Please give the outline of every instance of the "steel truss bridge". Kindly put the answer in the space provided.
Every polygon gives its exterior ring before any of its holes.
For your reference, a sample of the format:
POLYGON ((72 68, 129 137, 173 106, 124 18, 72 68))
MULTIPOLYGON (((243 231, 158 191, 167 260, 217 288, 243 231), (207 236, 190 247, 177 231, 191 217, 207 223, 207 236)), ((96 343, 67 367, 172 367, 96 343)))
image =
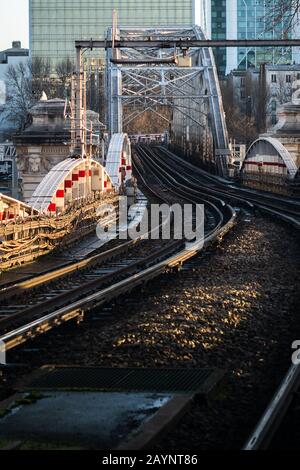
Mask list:
MULTIPOLYGON (((110 135, 116 132, 122 132, 123 128, 145 111, 151 111, 167 121, 171 135, 171 145, 177 152, 187 156, 199 157, 203 162, 209 164, 209 169, 222 176, 228 176, 228 157, 230 153, 226 125, 217 75, 211 47, 269 47, 300 46, 300 39, 278 39, 210 40, 206 38, 200 27, 192 27, 188 29, 172 28, 151 28, 147 29, 114 27, 109 29, 106 39, 100 40, 90 40, 76 41, 78 64, 77 69, 78 75, 82 69, 81 52, 85 49, 102 48, 106 50, 107 59, 106 68, 107 121, 110 135), (162 105, 172 110, 170 121, 159 113, 162 105), (126 106, 126 115, 122 112, 126 106), (132 110, 131 114, 127 112, 128 108, 132 110)), ((293 178, 289 166, 285 168, 287 161, 292 162, 292 156, 280 151, 278 142, 273 142, 271 151, 276 163, 284 165, 283 173, 293 178)), ((252 160, 251 152, 246 158, 252 160)), ((263 160, 265 155, 259 155, 263 160)), ((270 166, 268 158, 266 165, 270 166)))
POLYGON ((230 151, 225 119, 215 63, 212 51, 209 47, 198 47, 206 39, 201 29, 197 26, 189 28, 154 28, 148 29, 116 28, 109 28, 106 41, 77 41, 76 119, 76 138, 77 146, 82 148, 83 134, 78 123, 84 122, 84 100, 82 93, 84 78, 84 69, 82 53, 85 48, 106 47, 106 77, 107 123, 110 136, 122 133, 124 128, 141 114, 150 111, 166 121, 166 129, 170 131, 174 146, 186 155, 198 155, 213 166, 215 172, 223 176, 227 174, 227 162, 230 151), (171 119, 166 118, 160 111, 162 106, 171 111, 171 119), (122 112, 126 106, 126 116, 122 112))
MULTIPOLYGON (((171 146, 178 152, 188 157, 193 156, 206 163, 212 171, 222 176, 228 176, 228 161, 230 150, 224 112, 215 63, 211 47, 262 46, 300 46, 300 40, 235 40, 217 41, 207 40, 200 27, 180 28, 171 27, 142 29, 138 28, 119 28, 114 25, 108 31, 106 40, 76 41, 77 57, 77 66, 76 75, 73 79, 71 137, 76 157, 63 163, 61 167, 53 168, 36 189, 31 204, 33 209, 50 215, 59 208, 60 212, 69 208, 73 201, 80 199, 81 206, 95 196, 95 191, 106 192, 112 188, 117 191, 121 188, 125 181, 131 178, 131 156, 130 143, 123 129, 142 114, 150 111, 164 120, 171 137, 171 146), (85 83, 86 79, 82 54, 86 48, 104 48, 106 52, 106 74, 105 79, 107 106, 106 120, 110 138, 110 143, 106 157, 105 168, 98 168, 98 163, 86 158, 89 132, 93 129, 87 129, 85 83), (169 111, 165 116, 161 111, 164 107, 169 111)), ((293 178, 297 171, 291 157, 274 139, 268 141, 268 160, 264 165, 270 167, 283 168, 282 172, 293 178)), ((259 155, 258 162, 261 166, 261 152, 265 152, 264 140, 259 139, 249 150, 244 167, 251 170, 259 155)), ((18 213, 16 204, 7 199, 1 219, 9 219, 18 213)))
POLYGON ((150 111, 166 121, 166 129, 170 130, 173 144, 185 154, 200 154, 214 165, 218 174, 226 175, 228 154, 230 154, 228 138, 221 96, 214 59, 211 49, 207 47, 191 48, 184 46, 177 47, 176 43, 183 41, 206 40, 199 26, 188 29, 176 28, 135 29, 129 28, 110 29, 108 33, 109 42, 106 48, 106 76, 107 122, 110 135, 122 132, 125 127, 143 113, 150 111), (170 120, 160 112, 163 107, 171 111, 170 120), (115 47, 114 41, 119 44, 124 43, 127 47, 115 47), (142 47, 135 47, 139 42, 142 47), (122 111, 126 108, 126 114, 122 111))

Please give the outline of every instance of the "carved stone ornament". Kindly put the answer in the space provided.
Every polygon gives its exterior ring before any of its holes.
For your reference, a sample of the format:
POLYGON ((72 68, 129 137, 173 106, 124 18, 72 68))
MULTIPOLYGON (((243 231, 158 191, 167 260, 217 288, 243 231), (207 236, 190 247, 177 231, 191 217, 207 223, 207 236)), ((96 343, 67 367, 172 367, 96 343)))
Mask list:
POLYGON ((32 173, 40 173, 41 169, 41 157, 37 156, 30 156, 28 160, 29 160, 29 171, 32 173))

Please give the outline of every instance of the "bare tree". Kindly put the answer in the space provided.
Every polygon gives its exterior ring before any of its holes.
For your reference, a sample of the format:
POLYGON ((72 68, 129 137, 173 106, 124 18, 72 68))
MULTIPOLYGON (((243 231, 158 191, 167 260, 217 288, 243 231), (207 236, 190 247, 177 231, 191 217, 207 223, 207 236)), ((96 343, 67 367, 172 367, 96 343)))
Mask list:
POLYGON ((39 99, 43 92, 44 91, 49 97, 53 95, 52 83, 51 78, 51 68, 50 61, 39 57, 36 57, 31 60, 29 60, 27 65, 28 71, 29 80, 31 83, 32 95, 38 99, 39 99))
POLYGON ((272 28, 275 26, 283 23, 284 27, 284 33, 287 34, 299 23, 300 19, 300 0, 276 0, 274 3, 274 0, 266 0, 266 8, 268 13, 267 18, 268 22, 270 26, 267 30, 272 28))
MULTIPOLYGON (((44 90, 48 99, 55 98, 70 99, 71 95, 71 87, 72 77, 75 68, 74 64, 70 58, 65 59, 57 64, 54 73, 51 72, 51 66, 50 61, 39 57, 36 57, 24 63, 22 62, 14 66, 9 67, 6 75, 7 95, 7 103, 0 115, 0 120, 5 120, 10 121, 17 129, 22 129, 28 121, 28 111, 41 97, 44 90)), ((101 118, 103 121, 104 98, 103 69, 98 68, 87 75, 87 107, 101 114, 101 118)))
MULTIPOLYGON (((225 81, 221 83, 221 89, 226 120, 229 137, 240 143, 246 143, 247 145, 254 140, 258 134, 256 122, 251 105, 251 109, 241 109, 234 101, 232 81, 225 81)), ((246 81, 246 93, 250 94, 246 96, 253 96, 252 84, 249 77, 246 81)))
POLYGON ((249 87, 247 91, 247 96, 251 96, 251 116, 254 118, 256 127, 258 133, 265 133, 267 126, 267 116, 268 108, 271 96, 270 88, 266 80, 266 75, 265 64, 261 64, 260 69, 259 75, 258 79, 253 77, 249 70, 246 76, 250 76, 249 81, 249 87))
POLYGON ((17 128, 21 128, 25 125, 27 118, 28 110, 34 103, 34 98, 32 94, 32 87, 28 64, 20 63, 15 66, 9 66, 6 76, 7 86, 7 104, 2 113, 1 120, 6 119, 14 124, 17 128))
POLYGON ((41 97, 44 90, 49 99, 56 97, 65 98, 66 83, 69 81, 71 87, 70 79, 73 71, 73 66, 69 60, 57 66, 57 75, 51 77, 51 67, 49 61, 38 57, 36 57, 24 63, 22 62, 14 66, 10 66, 6 74, 7 94, 7 105, 2 112, 0 116, 1 121, 5 119, 11 122, 17 129, 22 129, 28 121, 28 111, 41 97))
POLYGON ((63 60, 56 65, 57 87, 57 96, 61 98, 65 97, 66 98, 70 98, 71 90, 71 78, 75 71, 75 65, 73 61, 68 57, 67 59, 63 60))
POLYGON ((103 121, 105 120, 106 111, 105 86, 105 72, 103 67, 98 65, 94 66, 92 65, 87 67, 86 74, 87 79, 86 88, 87 104, 87 108, 96 112, 100 115, 100 120, 103 121))
POLYGON ((274 96, 276 97, 277 101, 279 104, 283 104, 291 101, 292 95, 292 84, 290 83, 286 83, 286 80, 284 75, 279 75, 277 79, 276 93, 274 96))

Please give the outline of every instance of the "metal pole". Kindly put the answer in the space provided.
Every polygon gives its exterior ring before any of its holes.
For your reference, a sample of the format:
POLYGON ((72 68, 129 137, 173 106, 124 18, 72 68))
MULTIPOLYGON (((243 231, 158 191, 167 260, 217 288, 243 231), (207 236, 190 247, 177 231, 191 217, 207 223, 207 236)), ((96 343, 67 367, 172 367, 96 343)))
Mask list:
MULTIPOLYGON (((255 15, 255 40, 257 37, 257 1, 255 1, 255 11, 254 9, 255 15)), ((257 67, 257 48, 255 48, 255 67, 257 67)))
MULTIPOLYGON (((245 8, 246 27, 246 39, 248 39, 248 6, 245 0, 243 0, 243 1, 245 8)), ((248 68, 248 48, 246 48, 246 71, 248 68)))
POLYGON ((76 102, 75 107, 75 134, 76 146, 78 150, 80 149, 81 158, 84 154, 83 129, 83 86, 84 74, 82 60, 82 51, 81 47, 77 47, 76 52, 77 59, 76 72, 76 85, 75 98, 76 102))
POLYGON ((12 196, 14 199, 18 199, 19 196, 18 191, 18 174, 16 162, 16 156, 12 156, 12 196))

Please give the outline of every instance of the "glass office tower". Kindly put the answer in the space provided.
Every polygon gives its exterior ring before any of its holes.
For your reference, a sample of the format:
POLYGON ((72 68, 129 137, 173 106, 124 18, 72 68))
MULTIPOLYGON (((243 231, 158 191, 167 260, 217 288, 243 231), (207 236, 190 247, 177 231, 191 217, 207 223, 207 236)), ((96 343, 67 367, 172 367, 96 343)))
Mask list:
MULTIPOLYGON (((237 0, 237 39, 278 39, 284 37, 287 26, 287 18, 282 18, 284 19, 276 24, 271 20, 277 1, 267 2, 263 0, 237 0)), ((290 47, 286 48, 238 48, 237 53, 237 68, 242 69, 246 69, 250 66, 256 66, 263 62, 269 63, 275 65, 291 63, 292 57, 292 52, 290 47)))
MULTIPOLYGON (((211 5, 211 39, 226 39, 227 28, 226 27, 226 0, 212 0, 211 5)), ((215 48, 214 51, 215 59, 218 66, 219 73, 222 75, 225 75, 226 67, 226 48, 215 48)))
MULTIPOLYGON (((213 39, 273 39, 286 37, 286 18, 276 24, 271 21, 273 10, 276 6, 278 0, 264 1, 266 0, 202 0, 201 19, 201 25, 205 29, 207 36, 213 39)), ((252 66, 259 66, 260 63, 265 62, 273 64, 290 64, 293 60, 293 52, 291 48, 229 48, 225 50, 220 49, 215 53, 220 74, 224 75, 235 69, 239 69, 243 70, 252 66)))
POLYGON ((194 0, 29 0, 30 20, 30 48, 32 57, 41 57, 51 60, 52 67, 68 57, 75 58, 75 50, 74 41, 78 39, 95 39, 105 37, 107 28, 112 25, 112 11, 116 8, 118 15, 118 25, 123 26, 136 27, 143 26, 189 26, 195 23, 195 11, 194 0))

